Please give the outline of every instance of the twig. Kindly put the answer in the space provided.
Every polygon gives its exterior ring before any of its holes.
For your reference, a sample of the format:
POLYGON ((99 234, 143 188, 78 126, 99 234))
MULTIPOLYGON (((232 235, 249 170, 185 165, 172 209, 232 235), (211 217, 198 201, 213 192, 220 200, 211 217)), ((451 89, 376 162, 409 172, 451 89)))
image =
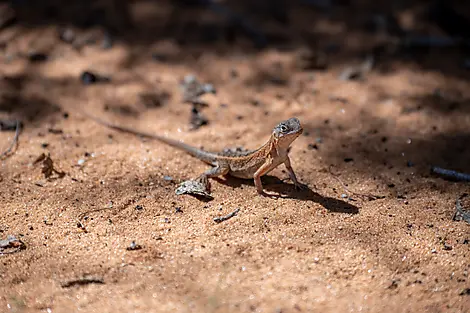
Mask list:
POLYGON ((217 217, 213 219, 215 221, 213 222, 219 223, 223 222, 237 215, 240 210, 241 209, 236 209, 236 210, 224 216, 217 217))
POLYGON ((0 154, 0 158, 2 158, 8 154, 9 153, 10 153, 13 148, 16 144, 17 143, 20 131, 20 121, 18 120, 16 120, 16 130, 15 135, 8 149, 4 151, 4 152, 0 154))
POLYGON ((433 166, 431 169, 431 173, 439 175, 447 179, 457 181, 463 181, 470 182, 470 174, 463 173, 451 170, 433 166))
POLYGON ((328 170, 329 170, 329 172, 332 176, 335 179, 341 184, 346 193, 353 195, 362 199, 366 199, 369 201, 371 201, 383 198, 383 196, 379 196, 370 194, 363 194, 352 191, 348 188, 347 187, 345 183, 339 178, 339 175, 333 173, 330 166, 328 170))
POLYGON ((67 288, 75 286, 81 286, 91 284, 104 284, 104 280, 102 278, 84 277, 82 278, 80 278, 68 281, 61 284, 62 289, 63 288, 67 288))

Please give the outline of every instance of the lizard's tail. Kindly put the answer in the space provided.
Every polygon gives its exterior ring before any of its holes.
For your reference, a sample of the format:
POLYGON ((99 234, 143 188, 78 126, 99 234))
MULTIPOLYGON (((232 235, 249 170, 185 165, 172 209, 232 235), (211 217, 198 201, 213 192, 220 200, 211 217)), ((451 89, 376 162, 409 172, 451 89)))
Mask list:
POLYGON ((134 129, 116 125, 101 119, 85 112, 81 112, 83 114, 97 123, 111 129, 130 134, 159 141, 166 144, 183 151, 196 158, 206 163, 213 165, 216 161, 217 155, 213 153, 202 150, 187 144, 183 142, 166 137, 153 134, 141 131, 134 130, 134 129))

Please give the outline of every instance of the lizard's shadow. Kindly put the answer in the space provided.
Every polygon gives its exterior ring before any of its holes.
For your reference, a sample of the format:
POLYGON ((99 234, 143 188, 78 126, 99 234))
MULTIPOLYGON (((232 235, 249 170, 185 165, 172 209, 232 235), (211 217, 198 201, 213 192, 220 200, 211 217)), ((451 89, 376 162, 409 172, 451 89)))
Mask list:
MULTIPOLYGON (((312 201, 321 205, 329 211, 331 212, 355 214, 359 213, 359 208, 353 204, 337 199, 321 195, 314 191, 309 187, 303 190, 296 190, 293 184, 288 184, 274 176, 266 175, 262 177, 263 186, 265 190, 275 193, 273 197, 295 199, 305 201, 312 201)), ((239 188, 245 185, 254 186, 253 180, 240 179, 229 176, 224 179, 216 178, 217 181, 228 186, 239 188)))

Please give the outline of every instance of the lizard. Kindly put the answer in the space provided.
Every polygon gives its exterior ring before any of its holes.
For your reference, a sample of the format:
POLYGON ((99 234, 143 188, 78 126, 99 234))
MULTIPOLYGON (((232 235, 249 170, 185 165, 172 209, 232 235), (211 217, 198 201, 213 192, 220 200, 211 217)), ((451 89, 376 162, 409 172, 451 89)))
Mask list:
POLYGON ((297 189, 303 189, 307 186, 299 182, 293 169, 288 155, 290 147, 294 140, 302 134, 303 129, 298 118, 293 117, 281 122, 274 127, 270 137, 266 143, 260 147, 254 150, 244 151, 232 151, 228 150, 218 153, 206 151, 187 144, 181 141, 164 136, 138 131, 132 128, 116 125, 100 119, 88 113, 82 112, 91 119, 105 127, 118 131, 146 138, 153 139, 183 151, 195 158, 213 167, 201 174, 198 178, 207 185, 208 179, 225 175, 229 175, 237 178, 248 179, 253 179, 257 191, 259 195, 267 196, 268 194, 264 192, 261 177, 280 165, 284 164, 292 181, 297 189))

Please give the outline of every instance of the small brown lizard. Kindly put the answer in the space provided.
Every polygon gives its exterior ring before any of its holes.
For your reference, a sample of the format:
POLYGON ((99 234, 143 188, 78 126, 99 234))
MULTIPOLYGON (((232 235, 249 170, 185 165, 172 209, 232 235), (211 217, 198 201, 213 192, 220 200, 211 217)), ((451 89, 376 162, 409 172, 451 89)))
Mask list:
POLYGON ((208 182, 208 178, 221 176, 227 174, 237 178, 250 179, 254 179, 254 183, 258 193, 262 195, 268 195, 264 192, 261 180, 261 176, 265 175, 281 164, 285 165, 291 179, 297 189, 304 189, 306 186, 298 181, 292 167, 288 154, 290 145, 303 131, 300 121, 296 118, 291 118, 281 122, 273 129, 271 136, 267 142, 256 150, 246 151, 226 151, 219 153, 208 152, 197 148, 176 140, 166 137, 139 131, 129 128, 112 124, 86 113, 83 113, 96 122, 102 125, 115 130, 159 141, 181 150, 213 167, 199 176, 198 179, 206 183, 208 182))

